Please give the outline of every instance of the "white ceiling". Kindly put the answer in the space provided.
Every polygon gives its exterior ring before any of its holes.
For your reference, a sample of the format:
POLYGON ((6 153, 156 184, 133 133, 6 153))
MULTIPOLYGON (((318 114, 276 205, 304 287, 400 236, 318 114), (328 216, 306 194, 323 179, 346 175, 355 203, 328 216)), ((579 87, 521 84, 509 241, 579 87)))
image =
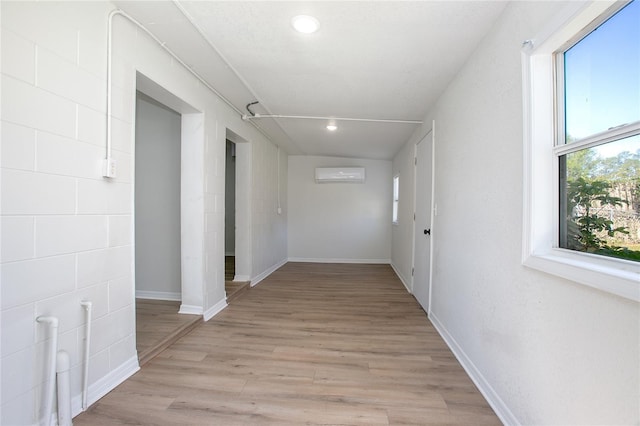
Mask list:
MULTIPOLYGON (((191 67, 244 113, 246 104, 258 100, 259 104, 252 107, 253 112, 263 114, 405 120, 421 120, 490 28, 506 5, 505 1, 429 1, 411 2, 389 1, 314 1, 310 2, 250 1, 116 1, 116 5, 140 21, 191 67), (297 33, 291 26, 291 17, 301 14, 312 15, 320 21, 320 31, 310 35, 297 33)), ((337 121, 338 131, 326 131, 327 120, 261 118, 253 121, 291 154, 323 155, 380 159, 391 159, 417 128, 414 124, 337 121)))

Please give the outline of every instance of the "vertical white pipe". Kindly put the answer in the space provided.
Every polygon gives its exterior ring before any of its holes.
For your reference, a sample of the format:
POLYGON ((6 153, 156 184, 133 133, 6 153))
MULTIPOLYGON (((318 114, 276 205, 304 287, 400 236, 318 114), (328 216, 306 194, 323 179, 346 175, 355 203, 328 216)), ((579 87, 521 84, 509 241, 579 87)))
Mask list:
POLYGON ((279 216, 282 212, 281 206, 280 183, 280 146, 277 146, 277 213, 279 216))
POLYGON ((62 350, 57 353, 56 371, 57 375, 57 392, 58 422, 58 426, 72 426, 71 398, 70 379, 70 360, 69 355, 66 351, 62 350))
POLYGON ((40 425, 49 425, 51 422, 51 418, 56 380, 56 360, 57 348, 58 326, 58 318, 51 316, 40 316, 35 320, 39 323, 45 324, 49 326, 51 332, 51 336, 49 340, 49 348, 48 353, 49 359, 48 380, 43 402, 41 406, 40 419, 40 425))
POLYGON ((89 363, 90 349, 91 326, 92 308, 92 302, 88 301, 82 301, 81 304, 84 308, 86 312, 85 344, 83 360, 84 366, 83 378, 82 409, 84 412, 88 407, 88 402, 87 404, 88 396, 89 363))
POLYGON ((121 14, 121 11, 117 10, 113 10, 108 17, 107 40, 107 95, 106 99, 107 103, 106 107, 107 111, 106 138, 106 161, 110 161, 112 152, 112 138, 111 134, 112 116, 112 61, 113 17, 117 14, 121 14))

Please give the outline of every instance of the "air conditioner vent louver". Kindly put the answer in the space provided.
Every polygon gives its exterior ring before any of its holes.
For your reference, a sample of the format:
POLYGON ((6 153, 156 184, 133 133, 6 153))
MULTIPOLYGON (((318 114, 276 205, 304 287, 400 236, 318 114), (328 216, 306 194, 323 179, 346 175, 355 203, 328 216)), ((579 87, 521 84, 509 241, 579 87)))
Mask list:
POLYGON ((365 171, 364 167, 319 167, 315 169, 315 179, 317 183, 363 183, 365 179, 365 171))

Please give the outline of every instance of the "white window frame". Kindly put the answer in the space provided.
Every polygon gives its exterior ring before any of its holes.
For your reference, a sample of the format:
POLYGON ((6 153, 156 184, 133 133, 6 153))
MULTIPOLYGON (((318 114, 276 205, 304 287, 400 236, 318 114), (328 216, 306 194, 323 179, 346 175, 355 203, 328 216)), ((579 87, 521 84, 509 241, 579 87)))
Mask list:
POLYGON ((550 22, 547 28, 534 38, 524 42, 522 51, 524 135, 523 242, 522 263, 526 266, 635 301, 640 301, 640 265, 636 262, 558 248, 559 224, 559 173, 557 155, 563 152, 563 146, 554 147, 557 128, 556 96, 554 84, 555 64, 554 55, 572 41, 576 41, 593 27, 594 22, 603 23, 603 17, 609 17, 627 2, 605 1, 596 1, 587 3, 571 3, 550 22))
POLYGON ((392 203, 392 224, 398 225, 399 207, 399 199, 400 175, 399 173, 393 176, 392 187, 392 194, 393 198, 392 203))

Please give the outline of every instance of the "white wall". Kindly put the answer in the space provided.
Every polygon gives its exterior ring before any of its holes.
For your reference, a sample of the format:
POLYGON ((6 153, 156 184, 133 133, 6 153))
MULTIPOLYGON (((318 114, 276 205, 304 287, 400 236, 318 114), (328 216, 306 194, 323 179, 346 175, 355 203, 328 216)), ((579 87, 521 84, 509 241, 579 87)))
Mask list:
POLYGON ((178 113, 142 94, 138 94, 136 103, 135 146, 135 278, 136 296, 173 300, 181 300, 181 248, 180 195, 181 169, 180 155, 181 147, 181 117, 178 113))
POLYGON ((312 156, 289 156, 289 256, 290 260, 364 262, 389 263, 390 257, 392 196, 391 161, 312 156), (315 167, 326 167, 346 166, 365 167, 366 180, 364 184, 348 183, 336 183, 316 184, 315 179, 315 167))
MULTIPOLYGON (((526 268, 521 265, 523 144, 521 68, 520 55, 521 42, 536 35, 564 4, 550 2, 517 2, 509 4, 501 17, 425 119, 425 124, 435 118, 435 187, 438 210, 433 229, 434 247, 434 268, 431 318, 494 404, 503 419, 511 423, 534 424, 638 424, 640 393, 640 309, 637 303, 526 268)), ((395 229, 393 260, 405 253, 410 239, 395 229)), ((393 164, 405 170, 412 149, 403 149, 393 164)), ((408 143, 413 145, 428 130, 426 125, 408 143)))
MULTIPOLYGON (((71 353, 73 410, 79 410, 81 374, 80 356, 85 322, 79 302, 84 298, 94 301, 89 402, 97 399, 135 371, 138 365, 135 347, 133 261, 133 163, 136 71, 139 71, 202 113, 183 116, 182 133, 189 146, 183 146, 182 157, 190 165, 188 178, 197 183, 181 197, 201 210, 187 230, 199 243, 181 252, 194 271, 188 278, 199 291, 187 303, 198 306, 208 316, 225 306, 223 251, 224 203, 224 154, 227 127, 250 143, 253 163, 259 166, 252 173, 252 196, 266 206, 274 204, 278 150, 257 131, 213 95, 140 30, 119 16, 114 20, 113 97, 113 153, 118 163, 118 178, 111 180, 102 179, 100 165, 105 152, 106 58, 107 15, 115 7, 107 2, 1 2, 2 48, 2 180, 1 363, 1 424, 35 424, 44 384, 41 370, 44 362, 43 330, 34 323, 38 315, 54 315, 60 318, 60 348, 71 353)), ((260 276, 287 258, 285 216, 271 213, 265 217, 257 202, 251 216, 255 225, 250 229, 253 246, 252 276, 260 276)), ((286 180, 286 163, 280 174, 286 180)))

